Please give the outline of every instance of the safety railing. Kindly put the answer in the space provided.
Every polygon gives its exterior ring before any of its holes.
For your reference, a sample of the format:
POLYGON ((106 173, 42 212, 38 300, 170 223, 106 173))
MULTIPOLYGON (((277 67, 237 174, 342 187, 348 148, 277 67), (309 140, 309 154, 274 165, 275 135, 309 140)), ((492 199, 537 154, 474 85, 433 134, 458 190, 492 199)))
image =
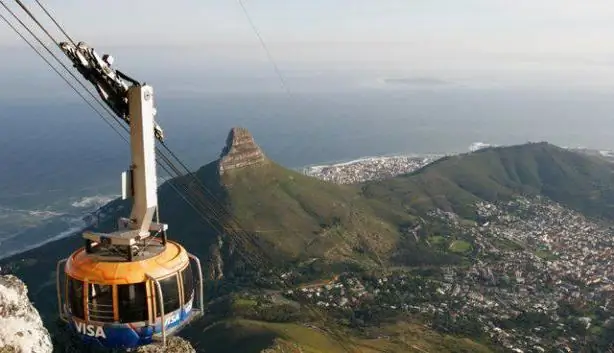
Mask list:
POLYGON ((201 265, 200 260, 194 255, 190 253, 188 253, 188 257, 196 262, 198 271, 199 285, 199 307, 200 313, 204 315, 204 284, 201 265))
POLYGON ((89 315, 89 320, 93 321, 102 322, 114 322, 115 320, 114 315, 113 304, 100 304, 92 301, 88 301, 88 305, 87 307, 89 315))
POLYGON ((61 289, 66 287, 62 285, 61 278, 65 278, 63 269, 62 265, 64 265, 67 261, 67 259, 63 259, 57 262, 56 269, 56 288, 58 304, 58 308, 59 318, 63 321, 67 323, 68 321, 67 316, 65 310, 64 302, 63 298, 66 298, 66 293, 61 289))
MULTIPOLYGON (((162 291, 161 286, 158 280, 148 275, 147 274, 148 279, 152 281, 155 285, 158 299, 158 303, 160 303, 161 324, 162 342, 163 346, 166 346, 166 335, 165 318, 163 294, 162 291)), ((154 316, 154 326, 156 319, 154 314, 154 316)))
MULTIPOLYGON (((163 346, 166 346, 166 340, 167 336, 166 332, 164 304, 164 298, 161 285, 159 281, 155 278, 147 274, 147 278, 155 285, 157 301, 159 304, 160 316, 161 328, 162 342, 163 346)), ((189 258, 193 260, 197 264, 199 286, 197 295, 198 297, 199 310, 201 314, 204 314, 204 284, 202 270, 200 260, 195 256, 189 253, 188 254, 189 258)), ((157 318, 154 314, 153 322, 156 323, 157 318)))

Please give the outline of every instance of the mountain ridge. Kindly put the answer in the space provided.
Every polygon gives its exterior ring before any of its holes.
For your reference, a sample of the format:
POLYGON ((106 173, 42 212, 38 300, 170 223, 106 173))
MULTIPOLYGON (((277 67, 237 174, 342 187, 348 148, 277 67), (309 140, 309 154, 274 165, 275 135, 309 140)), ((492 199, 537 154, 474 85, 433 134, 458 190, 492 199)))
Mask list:
POLYGON ((377 189, 389 188, 389 191, 377 196, 389 197, 400 202, 399 195, 394 196, 392 191, 402 193, 407 206, 422 210, 435 206, 450 211, 455 210, 465 217, 472 218, 473 212, 465 206, 479 200, 493 201, 499 199, 506 199, 513 195, 535 195, 540 194, 591 216, 610 218, 614 218, 614 189, 609 185, 614 185, 614 168, 612 163, 600 158, 582 154, 555 146, 546 142, 519 145, 487 148, 466 154, 444 157, 414 172, 377 183, 369 182, 362 185, 364 196, 377 194, 377 189), (445 195, 453 195, 453 200, 447 200, 445 195))
MULTIPOLYGON (((516 194, 544 194, 559 202, 597 217, 614 217, 614 192, 609 185, 614 185, 614 176, 611 163, 596 157, 590 157, 566 150, 544 142, 504 147, 492 147, 461 155, 444 157, 414 172, 385 180, 351 185, 339 185, 322 181, 285 168, 267 158, 246 129, 234 128, 229 134, 220 158, 200 168, 194 173, 208 191, 205 197, 216 200, 209 207, 224 207, 244 228, 245 233, 261 241, 260 246, 275 254, 278 263, 303 261, 326 254, 338 260, 361 258, 373 266, 382 265, 382 257, 391 256, 399 242, 408 243, 420 259, 441 256, 421 247, 420 241, 411 241, 407 231, 422 226, 422 215, 434 208, 456 212, 468 219, 475 219, 474 203, 480 200, 506 199, 516 194), (231 167, 219 167, 232 152, 238 164, 231 167), (245 158, 235 151, 248 151, 254 159, 245 158), (549 166, 559 166, 559 172, 548 171, 549 166), (243 145, 241 150, 233 145, 233 141, 243 145), (582 177, 590 181, 581 183, 582 177), (579 186, 579 191, 569 191, 579 186)), ((212 260, 207 271, 210 278, 222 278, 226 267, 220 260, 225 256, 235 255, 240 244, 229 244, 219 230, 224 228, 228 218, 209 214, 208 224, 177 195, 170 184, 192 183, 189 177, 185 176, 164 182, 159 189, 161 217, 170 224, 170 236, 179 240, 189 248, 197 248, 197 255, 212 260)), ((101 228, 115 227, 115 216, 127 216, 130 201, 117 199, 100 209, 102 216, 101 228)), ((194 193, 200 189, 187 187, 194 193)))

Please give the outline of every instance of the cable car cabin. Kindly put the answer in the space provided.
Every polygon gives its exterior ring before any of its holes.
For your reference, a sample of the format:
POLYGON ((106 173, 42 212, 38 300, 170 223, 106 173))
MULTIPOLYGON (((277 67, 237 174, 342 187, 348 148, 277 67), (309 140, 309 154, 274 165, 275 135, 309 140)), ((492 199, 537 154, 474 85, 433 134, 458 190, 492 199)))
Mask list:
POLYGON ((129 349, 159 341, 166 343, 166 337, 176 332, 184 325, 197 315, 202 314, 203 296, 203 287, 202 274, 199 259, 188 253, 180 244, 171 241, 152 239, 142 251, 131 257, 133 261, 128 261, 123 257, 101 246, 92 246, 93 242, 87 241, 86 246, 76 251, 67 259, 61 260, 58 264, 57 288, 60 317, 69 323, 71 329, 87 343, 97 343, 104 347, 129 349), (198 294, 199 310, 193 309, 198 294), (61 265, 66 262, 62 276, 61 265), (190 259, 194 260, 196 268, 190 263, 190 259))

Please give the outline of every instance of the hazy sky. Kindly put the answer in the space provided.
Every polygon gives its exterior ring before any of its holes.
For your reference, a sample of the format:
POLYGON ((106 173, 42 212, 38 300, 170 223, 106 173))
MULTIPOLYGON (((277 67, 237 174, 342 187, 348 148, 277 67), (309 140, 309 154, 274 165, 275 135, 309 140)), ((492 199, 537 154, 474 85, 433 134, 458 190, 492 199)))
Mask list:
MULTIPOLYGON (((290 75, 297 70, 372 72, 374 76, 407 76, 434 77, 446 80, 528 82, 556 85, 563 83, 598 85, 614 84, 614 10, 611 0, 395 0, 243 0, 281 69, 290 75)), ((211 74, 219 74, 222 67, 230 68, 238 77, 255 68, 270 70, 270 66, 237 0, 116 0, 94 1, 72 0, 48 0, 44 2, 76 40, 84 40, 99 48, 112 50, 118 61, 132 70, 147 72, 148 68, 176 68, 178 75, 209 70, 211 74)), ((25 68, 42 63, 30 53, 12 48, 25 45, 4 24, 0 23, 0 46, 11 47, 11 55, 17 59, 26 53, 31 58, 0 66, 0 74, 15 64, 25 68)), ((36 9, 35 1, 24 1, 36 9)))
MULTIPOLYGON (((478 47, 485 50, 499 50, 503 49, 533 51, 561 50, 574 52, 587 50, 604 52, 603 42, 614 36, 612 19, 614 8, 607 0, 408 0, 324 0, 299 1, 279 0, 243 0, 246 6, 267 40, 274 42, 332 42, 417 42, 432 41, 435 47, 445 45, 455 48, 478 47)), ((46 0, 46 4, 72 34, 107 44, 162 44, 181 43, 192 44, 226 42, 248 43, 254 38, 236 0, 178 0, 173 2, 158 0, 116 0, 94 1, 72 0, 46 0)), ((0 43, 14 43, 14 36, 2 30, 0 43)), ((35 1, 24 1, 31 4, 35 1)))

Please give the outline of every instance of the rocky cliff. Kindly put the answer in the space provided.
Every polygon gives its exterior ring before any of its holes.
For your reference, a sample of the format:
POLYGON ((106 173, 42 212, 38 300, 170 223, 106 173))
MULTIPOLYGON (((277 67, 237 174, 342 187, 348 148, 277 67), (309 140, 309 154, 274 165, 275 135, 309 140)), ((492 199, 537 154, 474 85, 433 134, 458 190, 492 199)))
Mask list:
POLYGON ((10 275, 0 276, 0 352, 5 353, 49 353, 53 351, 53 347, 49 333, 43 324, 38 312, 29 301, 27 294, 27 287, 21 280, 14 276, 10 275))
POLYGON ((223 150, 219 162, 219 171, 222 176, 225 172, 229 170, 263 164, 268 160, 260 148, 255 142, 253 137, 246 128, 236 127, 231 129, 226 141, 226 145, 223 150))

